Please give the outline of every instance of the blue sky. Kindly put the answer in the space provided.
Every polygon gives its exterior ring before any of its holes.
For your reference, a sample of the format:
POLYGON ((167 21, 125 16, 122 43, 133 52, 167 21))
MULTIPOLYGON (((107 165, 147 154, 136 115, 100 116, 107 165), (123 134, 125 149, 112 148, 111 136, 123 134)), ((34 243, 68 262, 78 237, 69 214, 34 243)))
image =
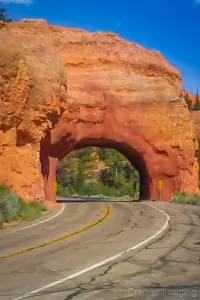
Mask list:
POLYGON ((14 20, 18 20, 22 18, 43 18, 47 19, 49 24, 57 24, 66 26, 82 28, 91 31, 101 30, 114 32, 131 41, 139 43, 148 48, 160 51, 173 65, 177 66, 182 73, 184 88, 192 92, 196 93, 196 89, 200 87, 200 0, 100 0, 59 0, 55 1, 51 0, 1 0, 3 6, 7 8, 10 16, 14 20))

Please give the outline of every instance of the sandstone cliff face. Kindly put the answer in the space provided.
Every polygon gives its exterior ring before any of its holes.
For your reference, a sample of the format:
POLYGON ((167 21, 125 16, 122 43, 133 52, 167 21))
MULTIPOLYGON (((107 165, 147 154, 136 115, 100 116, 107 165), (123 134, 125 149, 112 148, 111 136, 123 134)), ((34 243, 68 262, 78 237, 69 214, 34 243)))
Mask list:
POLYGON ((22 196, 29 200, 34 198, 44 199, 43 187, 45 183, 46 198, 53 199, 52 183, 55 179, 55 171, 58 160, 63 157, 73 149, 88 145, 112 147, 117 149, 124 153, 139 170, 143 184, 142 188, 143 198, 158 199, 159 195, 157 183, 160 178, 164 181, 163 198, 168 201, 174 191, 185 191, 191 193, 198 191, 198 184, 196 150, 197 145, 195 127, 182 96, 182 88, 180 72, 172 66, 157 52, 148 50, 138 45, 129 42, 111 33, 96 32, 92 34, 82 30, 66 28, 31 22, 25 23, 10 23, 0 30, 0 101, 1 105, 0 116, 0 182, 8 184, 22 196), (45 138, 46 131, 52 128, 48 133, 45 138), (44 179, 41 174, 41 166, 44 179))
MULTIPOLYGON (((200 111, 198 110, 196 111, 192 111, 191 114, 192 118, 194 121, 197 132, 197 135, 200 135, 200 111)), ((184 96, 187 93, 193 104, 196 102, 196 95, 190 92, 185 91, 184 96)))
POLYGON ((34 198, 39 199, 44 199, 43 181, 40 164, 40 140, 44 136, 47 129, 52 127, 57 121, 62 112, 66 99, 66 79, 64 69, 54 48, 49 46, 44 39, 45 33, 38 43, 34 41, 35 32, 30 29, 22 31, 21 24, 12 24, 12 26, 7 26, 0 30, 0 134, 0 183, 9 185, 23 197, 29 200, 34 198))
POLYGON ((191 114, 192 118, 194 121, 197 132, 197 135, 200 136, 200 111, 192 111, 191 114))

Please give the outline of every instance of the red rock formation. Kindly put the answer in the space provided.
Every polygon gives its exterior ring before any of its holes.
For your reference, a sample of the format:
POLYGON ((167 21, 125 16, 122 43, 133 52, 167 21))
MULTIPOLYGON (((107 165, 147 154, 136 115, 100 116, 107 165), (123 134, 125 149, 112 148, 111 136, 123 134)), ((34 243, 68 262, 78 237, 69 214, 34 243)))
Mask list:
MULTIPOLYGON (((198 110, 196 111, 192 111, 191 114, 193 121, 194 119, 196 130, 197 128, 197 133, 200 137, 200 111, 198 110)), ((192 103, 195 103, 196 99, 196 95, 192 94, 193 93, 188 92, 188 94, 190 98, 192 101, 192 103)))
MULTIPOLYGON (((191 114, 192 118, 194 121, 197 132, 197 136, 198 134, 200 137, 200 111, 198 110, 196 111, 192 111, 191 114)), ((183 96, 184 96, 184 98, 187 93, 189 97, 193 104, 195 103, 196 99, 196 95, 190 92, 186 91, 184 91, 183 96)))
POLYGON ((193 111, 192 110, 191 115, 195 123, 195 126, 197 131, 197 135, 200 136, 200 112, 199 110, 197 111, 193 111))
POLYGON ((162 200, 169 200, 175 191, 182 191, 193 193, 198 191, 198 168, 196 154, 196 134, 194 124, 181 95, 182 89, 180 72, 172 66, 157 52, 148 50, 136 44, 131 43, 114 34, 101 32, 91 33, 82 30, 51 26, 41 23, 27 22, 25 23, 10 23, 0 30, 0 97, 2 109, 0 113, 0 140, 1 152, 0 163, 1 169, 0 182, 8 184, 22 196, 28 199, 37 198, 44 199, 43 189, 44 185, 47 200, 54 201, 55 197, 52 188, 52 183, 56 178, 56 168, 59 161, 72 150, 90 145, 115 148, 122 152, 137 168, 141 177, 141 198, 159 200, 158 180, 162 179, 164 183, 162 200), (41 167, 43 176, 43 180, 41 174, 41 167))

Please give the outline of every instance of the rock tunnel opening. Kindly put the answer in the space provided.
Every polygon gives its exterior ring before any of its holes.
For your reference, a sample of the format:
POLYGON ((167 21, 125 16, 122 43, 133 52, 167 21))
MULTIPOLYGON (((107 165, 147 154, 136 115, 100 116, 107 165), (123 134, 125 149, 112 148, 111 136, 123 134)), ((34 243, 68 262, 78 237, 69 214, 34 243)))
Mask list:
MULTIPOLYGON (((138 175, 138 183, 140 184, 136 184, 132 177, 131 179, 130 177, 130 182, 132 179, 133 190, 135 190, 139 195, 139 199, 142 200, 149 200, 150 198, 150 182, 148 173, 143 156, 135 150, 132 149, 128 144, 124 143, 122 143, 107 139, 102 139, 95 138, 97 139, 84 139, 77 143, 73 148, 68 154, 68 155, 72 153, 73 152, 78 152, 75 150, 79 150, 89 148, 105 149, 116 150, 116 153, 120 154, 124 157, 126 161, 130 163, 129 165, 132 165, 132 170, 130 171, 134 172, 135 169, 135 171, 138 175)), ((62 172, 60 168, 57 168, 58 172, 62 172)), ((57 172, 57 174, 57 179, 59 183, 58 174, 57 172)), ((62 162, 62 159, 59 161, 62 162)))

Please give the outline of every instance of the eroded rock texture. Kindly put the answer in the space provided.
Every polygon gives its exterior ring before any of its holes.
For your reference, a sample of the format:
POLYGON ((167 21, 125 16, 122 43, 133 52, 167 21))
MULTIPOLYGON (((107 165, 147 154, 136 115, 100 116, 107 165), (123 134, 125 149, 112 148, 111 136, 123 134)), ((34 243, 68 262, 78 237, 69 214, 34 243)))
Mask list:
POLYGON ((0 182, 8 184, 22 196, 28 200, 33 198, 44 199, 44 184, 47 199, 54 201, 54 196, 52 188, 52 183, 55 179, 56 168, 58 161, 73 149, 77 149, 89 145, 115 148, 124 153, 129 160, 138 168, 141 178, 141 198, 146 199, 159 200, 158 180, 162 179, 164 183, 162 200, 169 200, 175 191, 198 192, 198 168, 196 156, 197 141, 195 127, 182 96, 182 88, 180 72, 172 66, 157 52, 148 50, 138 45, 129 42, 111 33, 96 32, 92 33, 76 29, 52 26, 39 22, 33 22, 10 23, 0 30, 0 101, 1 105, 0 114, 0 182))
POLYGON ((193 111, 191 114, 192 117, 195 123, 195 126, 197 130, 197 135, 200 136, 200 111, 199 110, 197 111, 193 111))

